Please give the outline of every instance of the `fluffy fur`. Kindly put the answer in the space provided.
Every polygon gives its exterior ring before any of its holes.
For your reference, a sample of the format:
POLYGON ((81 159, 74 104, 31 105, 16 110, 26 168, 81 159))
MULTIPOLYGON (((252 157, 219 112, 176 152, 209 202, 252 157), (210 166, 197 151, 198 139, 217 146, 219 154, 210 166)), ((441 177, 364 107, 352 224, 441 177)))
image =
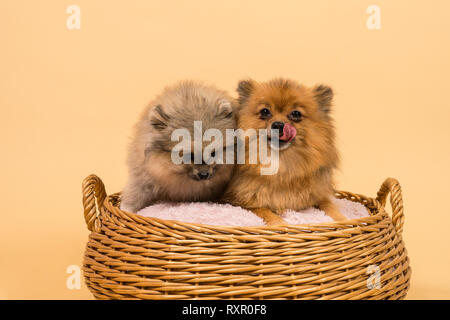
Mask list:
POLYGON ((279 163, 279 171, 273 175, 260 175, 260 164, 250 164, 238 165, 224 197, 224 201, 251 210, 266 221, 268 225, 285 224, 279 215, 289 209, 299 211, 309 207, 316 207, 326 212, 326 214, 335 220, 344 220, 345 218, 330 199, 334 192, 333 179, 333 170, 338 166, 338 153, 335 146, 335 132, 330 112, 333 94, 331 88, 321 85, 310 88, 299 84, 293 80, 281 79, 276 79, 261 84, 253 80, 245 80, 240 82, 238 87, 239 99, 238 127, 244 129, 270 129, 275 121, 293 126, 297 133, 294 139, 286 143, 280 140, 279 163), (301 112, 301 120, 293 119, 292 114, 294 110, 301 112), (262 117, 261 113, 264 108, 270 111, 271 117, 262 117))
POLYGON ((233 110, 235 104, 226 92, 194 82, 185 81, 164 90, 143 112, 135 127, 135 131, 128 152, 129 181, 122 193, 122 199, 121 208, 128 211, 135 212, 153 203, 160 201, 178 202, 191 201, 215 201, 222 194, 232 174, 233 165, 229 164, 174 164, 171 158, 172 149, 179 141, 171 141, 171 134, 173 130, 181 128, 189 129, 192 140, 194 136, 194 121, 202 121, 203 131, 209 128, 215 128, 220 130, 225 137, 225 129, 234 129, 236 125, 236 119, 233 110), (199 172, 205 172, 209 175, 207 179, 198 179, 199 172))

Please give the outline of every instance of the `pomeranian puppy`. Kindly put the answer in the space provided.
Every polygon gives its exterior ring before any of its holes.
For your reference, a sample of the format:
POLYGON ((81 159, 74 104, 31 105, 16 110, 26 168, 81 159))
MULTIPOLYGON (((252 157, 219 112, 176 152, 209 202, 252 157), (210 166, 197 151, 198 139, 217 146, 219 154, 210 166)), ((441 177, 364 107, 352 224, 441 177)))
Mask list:
POLYGON ((284 225, 284 221, 279 215, 288 209, 299 210, 312 206, 317 207, 335 220, 346 220, 331 200, 334 194, 333 173, 338 164, 338 154, 335 144, 335 131, 330 113, 333 95, 332 89, 324 85, 320 85, 310 88, 288 79, 275 79, 261 84, 253 80, 245 80, 240 82, 237 89, 239 97, 238 127, 244 130, 251 129, 268 129, 268 138, 267 143, 271 153, 275 147, 279 153, 277 173, 272 175, 261 175, 260 164, 245 164, 236 166, 235 173, 227 188, 223 201, 249 209, 265 220, 267 225, 284 225), (276 137, 270 135, 271 129, 279 133, 276 137), (278 139, 278 146, 272 144, 272 139, 278 139))
MULTIPOLYGON (((233 111, 236 104, 225 92, 212 87, 189 81, 184 81, 174 86, 166 88, 143 112, 135 127, 135 131, 128 152, 128 159, 129 177, 128 182, 122 193, 121 209, 131 212, 135 212, 158 201, 179 202, 204 201, 215 201, 221 196, 232 174, 234 164, 222 164, 218 161, 206 161, 203 153, 206 143, 200 141, 200 147, 189 152, 174 150, 179 141, 173 141, 172 134, 176 129, 186 129, 192 140, 187 143, 194 145, 193 137, 200 132, 202 138, 204 131, 211 128, 219 130, 225 137, 225 129, 236 129, 236 117, 233 111), (173 163, 172 152, 181 152, 179 156, 188 161, 180 163, 173 163), (195 127, 194 121, 201 121, 201 127, 195 127)), ((213 159, 215 155, 213 151, 209 160, 213 159)))

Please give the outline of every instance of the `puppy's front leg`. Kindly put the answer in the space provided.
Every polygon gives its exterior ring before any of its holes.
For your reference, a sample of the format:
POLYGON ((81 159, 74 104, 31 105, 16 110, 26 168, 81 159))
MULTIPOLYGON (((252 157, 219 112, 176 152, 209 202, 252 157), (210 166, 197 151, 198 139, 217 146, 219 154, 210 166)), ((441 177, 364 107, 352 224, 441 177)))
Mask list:
POLYGON ((336 221, 340 221, 347 220, 347 218, 341 213, 337 207, 331 200, 327 199, 322 201, 318 204, 318 208, 323 211, 330 217, 334 220, 336 221))
POLYGON ((157 198, 157 194, 155 188, 151 187, 137 183, 132 180, 127 184, 122 192, 120 209, 126 211, 130 212, 135 213, 144 208, 152 204, 157 198))
POLYGON ((287 225, 287 223, 277 214, 266 208, 256 208, 252 209, 249 209, 258 216, 262 218, 268 226, 283 225, 287 225))

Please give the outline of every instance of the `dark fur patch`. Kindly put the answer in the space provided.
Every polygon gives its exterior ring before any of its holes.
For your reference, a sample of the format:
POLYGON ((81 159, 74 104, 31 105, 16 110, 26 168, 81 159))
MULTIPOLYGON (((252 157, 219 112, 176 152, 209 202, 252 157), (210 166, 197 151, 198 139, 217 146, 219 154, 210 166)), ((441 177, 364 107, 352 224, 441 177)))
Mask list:
POLYGON ((233 111, 229 109, 225 108, 218 114, 219 119, 220 118, 226 118, 224 119, 231 118, 233 115, 233 111))
POLYGON ((155 114, 152 118, 150 122, 153 127, 158 130, 162 130, 166 128, 167 128, 167 124, 170 120, 170 116, 169 116, 162 110, 162 106, 161 105, 157 105, 153 110, 155 114))
POLYGON ((162 109, 162 106, 161 105, 157 105, 154 110, 156 111, 154 112, 157 112, 160 117, 164 119, 165 122, 167 122, 171 119, 170 118, 162 109))
POLYGON ((333 96, 333 92, 331 88, 327 86, 323 85, 318 85, 318 86, 314 88, 314 91, 315 97, 319 105, 320 110, 328 114, 331 108, 331 107, 333 96))
POLYGON ((252 80, 243 80, 239 82, 238 85, 237 91, 239 95, 239 99, 238 100, 240 105, 244 104, 248 99, 252 92, 254 88, 254 85, 252 80))
POLYGON ((158 152, 166 152, 171 153, 172 151, 170 147, 170 139, 168 142, 167 137, 161 136, 156 136, 152 142, 152 144, 147 146, 145 150, 145 154, 146 160, 150 153, 155 151, 158 152))
POLYGON ((167 124, 158 119, 153 118, 151 121, 151 125, 156 129, 159 130, 163 130, 163 129, 167 128, 167 124))

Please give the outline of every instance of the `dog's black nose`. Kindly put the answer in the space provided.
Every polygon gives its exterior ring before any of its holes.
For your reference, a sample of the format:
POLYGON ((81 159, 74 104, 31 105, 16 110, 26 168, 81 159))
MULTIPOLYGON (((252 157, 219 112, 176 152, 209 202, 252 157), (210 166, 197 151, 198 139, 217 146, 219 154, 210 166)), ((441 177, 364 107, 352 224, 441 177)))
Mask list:
POLYGON ((282 136, 283 134, 284 123, 282 122, 280 122, 276 121, 278 122, 273 122, 271 126, 271 129, 276 130, 280 131, 279 132, 279 136, 282 136))
POLYGON ((199 172, 197 175, 200 180, 204 180, 208 179, 209 175, 209 173, 207 172, 199 172))

